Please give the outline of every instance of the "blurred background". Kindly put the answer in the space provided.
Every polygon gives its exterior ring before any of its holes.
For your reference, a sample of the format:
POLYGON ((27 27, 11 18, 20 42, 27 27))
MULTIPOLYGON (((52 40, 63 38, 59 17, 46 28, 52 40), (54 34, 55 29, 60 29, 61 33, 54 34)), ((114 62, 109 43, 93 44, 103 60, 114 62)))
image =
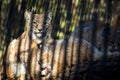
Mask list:
POLYGON ((34 10, 37 13, 51 12, 53 13, 52 26, 52 36, 56 39, 62 39, 69 38, 69 36, 75 29, 77 27, 82 24, 91 20, 95 12, 97 15, 98 20, 103 21, 110 24, 110 26, 114 25, 117 17, 120 13, 120 1, 118 0, 0 0, 0 64, 2 64, 3 58, 7 48, 10 42, 11 41, 16 38, 20 36, 25 29, 25 26, 24 13, 26 9, 30 10, 34 10))

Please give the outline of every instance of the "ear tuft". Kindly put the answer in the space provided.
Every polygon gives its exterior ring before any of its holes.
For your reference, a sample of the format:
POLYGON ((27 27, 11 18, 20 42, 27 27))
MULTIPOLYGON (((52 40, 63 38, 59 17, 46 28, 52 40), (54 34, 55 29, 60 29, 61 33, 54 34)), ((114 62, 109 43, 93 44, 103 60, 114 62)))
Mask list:
POLYGON ((49 12, 48 14, 48 18, 51 22, 52 18, 52 12, 49 12))
POLYGON ((32 12, 31 12, 27 10, 25 10, 24 16, 27 21, 31 19, 32 12))
POLYGON ((49 26, 51 24, 52 16, 52 12, 48 12, 47 17, 46 25, 49 26))

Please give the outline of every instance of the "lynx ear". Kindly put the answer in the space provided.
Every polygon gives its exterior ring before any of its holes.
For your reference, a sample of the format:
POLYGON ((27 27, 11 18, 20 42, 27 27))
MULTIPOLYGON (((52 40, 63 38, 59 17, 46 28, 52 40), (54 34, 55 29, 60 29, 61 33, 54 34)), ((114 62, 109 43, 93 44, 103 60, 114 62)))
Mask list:
POLYGON ((27 21, 31 20, 31 18, 32 12, 31 12, 27 10, 25 10, 24 16, 27 21))
POLYGON ((50 12, 47 14, 47 19, 46 24, 48 27, 51 23, 52 17, 52 12, 50 12))
POLYGON ((49 22, 50 21, 52 20, 52 12, 49 12, 48 15, 49 22))

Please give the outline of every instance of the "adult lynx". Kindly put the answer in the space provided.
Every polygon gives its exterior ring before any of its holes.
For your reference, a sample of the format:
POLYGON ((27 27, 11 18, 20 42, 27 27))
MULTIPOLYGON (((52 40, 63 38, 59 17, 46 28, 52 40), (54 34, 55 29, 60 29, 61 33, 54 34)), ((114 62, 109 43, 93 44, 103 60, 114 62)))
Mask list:
POLYGON ((33 48, 38 47, 37 45, 41 43, 42 43, 43 40, 47 38, 48 35, 49 37, 49 33, 50 34, 48 30, 50 29, 51 15, 51 13, 43 14, 36 14, 31 12, 27 12, 26 10, 25 15, 27 31, 23 32, 21 36, 18 38, 13 40, 10 44, 8 48, 8 51, 6 57, 6 74, 9 80, 10 79, 14 79, 27 80, 24 78, 26 78, 29 76, 26 77, 26 74, 28 74, 29 69, 30 54, 35 51, 32 50, 37 50, 33 48))
POLYGON ((87 23, 86 23, 79 27, 75 29, 75 30, 70 37, 70 39, 78 38, 89 41, 89 42, 93 42, 91 41, 94 40, 94 43, 96 47, 101 48, 103 47, 103 42, 104 38, 103 34, 105 33, 103 33, 105 29, 104 23, 102 22, 98 22, 95 26, 93 22, 89 22, 87 23))

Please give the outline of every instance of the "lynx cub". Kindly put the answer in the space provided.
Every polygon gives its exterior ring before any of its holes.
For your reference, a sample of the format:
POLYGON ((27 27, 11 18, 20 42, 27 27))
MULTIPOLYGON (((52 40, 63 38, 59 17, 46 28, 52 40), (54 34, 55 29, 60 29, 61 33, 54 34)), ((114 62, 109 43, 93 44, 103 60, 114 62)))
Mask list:
POLYGON ((26 76, 26 74, 28 78, 27 79, 29 79, 29 72, 28 74, 29 70, 28 70, 29 68, 29 64, 28 64, 31 58, 32 57, 30 57, 32 53, 35 53, 37 47, 37 49, 39 49, 37 45, 38 44, 42 43, 42 41, 46 39, 49 35, 51 33, 49 32, 52 14, 51 13, 43 14, 36 14, 31 12, 27 12, 26 10, 25 15, 25 17, 27 30, 24 32, 22 34, 19 38, 13 40, 10 44, 8 48, 7 54, 6 57, 6 74, 8 79, 15 79, 26 80, 26 76))

